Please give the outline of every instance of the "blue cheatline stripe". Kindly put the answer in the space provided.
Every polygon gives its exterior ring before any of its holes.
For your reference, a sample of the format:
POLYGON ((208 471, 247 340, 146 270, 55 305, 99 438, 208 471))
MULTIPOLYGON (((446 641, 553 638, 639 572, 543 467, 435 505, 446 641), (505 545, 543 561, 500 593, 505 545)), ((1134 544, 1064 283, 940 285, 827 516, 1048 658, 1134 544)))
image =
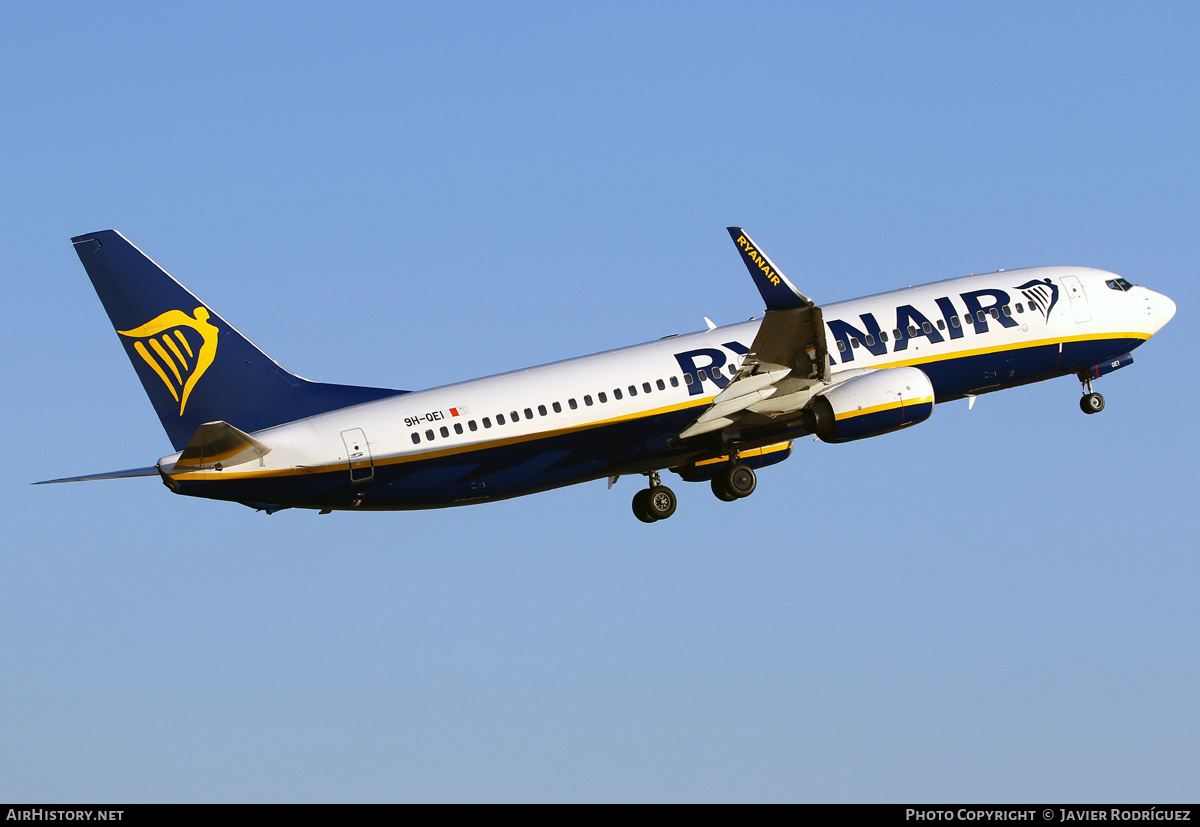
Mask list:
MULTIPOLYGON (((360 498, 362 509, 421 509, 512 497, 612 475, 679 466, 711 456, 711 444, 701 439, 695 445, 673 446, 673 438, 695 418, 704 403, 648 415, 462 450, 404 457, 402 462, 377 461, 374 478, 369 483, 352 483, 347 466, 311 473, 298 473, 247 478, 195 479, 186 474, 175 482, 182 494, 273 506, 350 508, 360 498)), ((1057 344, 972 355, 958 360, 943 360, 917 365, 929 375, 938 401, 1073 373, 1132 349, 1145 340, 1124 338, 1066 343, 1060 356, 1057 344)), ((806 434, 802 426, 796 423, 763 427, 748 437, 757 445, 769 445, 806 434)), ((926 417, 930 403, 904 408, 905 420, 926 417)))

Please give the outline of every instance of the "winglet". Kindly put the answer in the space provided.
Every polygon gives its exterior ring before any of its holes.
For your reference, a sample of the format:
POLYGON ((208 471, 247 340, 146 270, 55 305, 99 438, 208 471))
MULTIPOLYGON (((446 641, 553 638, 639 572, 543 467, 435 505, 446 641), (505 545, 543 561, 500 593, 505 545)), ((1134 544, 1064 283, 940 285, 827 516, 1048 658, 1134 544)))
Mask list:
POLYGON ((801 293, 797 289, 741 228, 728 226, 727 230, 734 241, 766 305, 767 310, 785 310, 813 306, 813 302, 801 293))

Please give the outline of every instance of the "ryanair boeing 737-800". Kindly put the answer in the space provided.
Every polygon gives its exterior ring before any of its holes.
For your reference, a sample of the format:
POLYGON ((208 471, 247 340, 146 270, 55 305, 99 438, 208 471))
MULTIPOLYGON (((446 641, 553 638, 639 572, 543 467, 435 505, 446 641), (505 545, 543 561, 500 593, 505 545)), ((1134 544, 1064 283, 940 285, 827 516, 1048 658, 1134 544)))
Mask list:
POLYGON ((240 503, 269 513, 291 507, 320 510, 404 510, 464 505, 509 498, 596 479, 645 474, 649 484, 634 496, 633 513, 647 523, 671 517, 677 497, 659 478, 668 469, 687 481, 709 481, 715 496, 727 502, 749 496, 756 488, 756 470, 788 458, 795 438, 809 434, 834 444, 883 434, 926 421, 935 404, 1071 374, 1082 382, 1081 408, 1091 415, 1105 406, 1092 381, 1133 361, 1130 353, 1162 328, 1176 313, 1172 300, 1107 271, 1076 267, 1038 267, 957 278, 819 307, 792 284, 740 227, 728 229, 767 307, 763 319, 704 331, 419 392, 309 382, 285 370, 118 233, 111 230, 75 237, 72 242, 176 451, 149 467, 46 482, 158 475, 174 493, 240 503))

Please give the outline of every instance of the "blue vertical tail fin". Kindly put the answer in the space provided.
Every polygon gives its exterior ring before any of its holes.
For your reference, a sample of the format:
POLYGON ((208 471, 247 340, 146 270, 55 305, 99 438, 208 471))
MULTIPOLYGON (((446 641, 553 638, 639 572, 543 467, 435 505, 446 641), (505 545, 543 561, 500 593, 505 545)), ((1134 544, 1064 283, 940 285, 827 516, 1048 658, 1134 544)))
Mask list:
POLYGON ((338 408, 395 395, 404 391, 309 382, 285 370, 116 231, 107 230, 72 238, 72 242, 175 449, 182 450, 201 424, 220 420, 248 433, 338 408))

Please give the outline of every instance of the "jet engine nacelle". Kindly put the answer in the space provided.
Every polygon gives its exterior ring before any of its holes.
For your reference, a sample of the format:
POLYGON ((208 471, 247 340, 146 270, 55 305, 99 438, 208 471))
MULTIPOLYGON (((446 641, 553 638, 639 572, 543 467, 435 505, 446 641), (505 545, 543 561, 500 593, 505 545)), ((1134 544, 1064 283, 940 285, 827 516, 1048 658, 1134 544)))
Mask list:
POLYGON ((875 370, 834 385, 819 394, 804 411, 804 421, 809 431, 827 443, 841 443, 878 435, 901 429, 928 419, 934 406, 934 390, 927 375, 914 366, 875 370))

